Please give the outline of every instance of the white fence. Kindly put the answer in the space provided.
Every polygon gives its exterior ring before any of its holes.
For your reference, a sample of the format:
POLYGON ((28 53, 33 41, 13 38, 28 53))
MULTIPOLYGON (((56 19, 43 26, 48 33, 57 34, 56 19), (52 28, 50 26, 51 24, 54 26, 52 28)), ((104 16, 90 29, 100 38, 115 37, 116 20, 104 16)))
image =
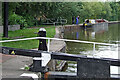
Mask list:
POLYGON ((0 41, 0 43, 10 42, 19 41, 29 40, 38 39, 44 39, 48 40, 48 53, 50 49, 49 45, 50 47, 50 40, 58 40, 70 42, 75 42, 82 43, 93 44, 93 51, 95 51, 95 46, 96 44, 99 45, 114 46, 119 46, 116 44, 103 43, 93 42, 87 41, 75 40, 65 39, 55 38, 41 37, 31 37, 33 38, 28 38, 20 39, 10 40, 6 40, 0 41))

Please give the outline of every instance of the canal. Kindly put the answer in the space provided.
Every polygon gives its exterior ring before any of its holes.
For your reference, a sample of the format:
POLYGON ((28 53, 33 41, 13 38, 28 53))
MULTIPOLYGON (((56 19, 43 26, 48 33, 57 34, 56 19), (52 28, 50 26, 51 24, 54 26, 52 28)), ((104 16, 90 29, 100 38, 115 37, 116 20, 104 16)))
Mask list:
MULTIPOLYGON (((119 34, 118 33, 119 28, 118 24, 102 24, 104 25, 98 24, 100 25, 96 25, 92 27, 86 28, 87 29, 80 27, 66 27, 64 30, 64 34, 63 34, 65 39, 71 39, 78 40, 89 41, 96 42, 105 43, 109 43, 113 44, 111 43, 117 44, 118 38, 120 38, 119 34)), ((93 57, 106 58, 111 58, 118 59, 118 47, 112 46, 96 45, 95 50, 94 52, 93 49, 93 44, 80 43, 70 42, 66 42, 66 52, 72 54, 76 54, 89 56, 93 57)), ((77 64, 74 62, 68 62, 68 67, 67 72, 76 72, 77 70, 77 64)), ((112 66, 111 67, 111 74, 117 74, 118 72, 118 67, 112 66)))

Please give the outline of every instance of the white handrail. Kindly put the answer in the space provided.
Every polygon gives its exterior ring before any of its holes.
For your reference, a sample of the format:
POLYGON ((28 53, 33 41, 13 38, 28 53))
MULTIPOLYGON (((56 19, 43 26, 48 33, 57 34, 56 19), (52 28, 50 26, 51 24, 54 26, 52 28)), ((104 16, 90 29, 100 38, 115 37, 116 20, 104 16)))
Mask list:
POLYGON ((40 39, 48 39, 48 51, 49 53, 50 45, 50 40, 60 40, 64 41, 73 42, 86 43, 93 44, 93 52, 95 52, 95 46, 96 44, 103 45, 112 46, 116 46, 116 44, 103 43, 93 42, 87 41, 75 40, 65 39, 55 38, 41 37, 31 37, 33 38, 28 38, 20 39, 10 40, 6 40, 0 41, 0 43, 10 42, 19 41, 29 40, 40 39))
POLYGON ((55 38, 41 37, 31 37, 33 38, 28 38, 20 39, 10 40, 6 40, 0 41, 0 43, 10 42, 19 41, 28 40, 41 39, 46 39, 55 40, 59 40, 71 42, 75 42, 84 43, 97 44, 102 45, 115 46, 116 44, 103 43, 95 42, 86 41, 76 40, 65 39, 55 38))
POLYGON ((95 43, 95 44, 106 45, 111 45, 111 46, 116 44, 103 43, 94 42, 87 41, 75 40, 66 39, 54 38, 42 37, 31 37, 33 38, 28 38, 20 39, 10 40, 6 40, 0 41, 0 43, 9 42, 20 41, 27 40, 40 39, 45 39, 58 40, 66 41, 71 42, 75 42, 86 43, 90 43, 94 44, 95 43))

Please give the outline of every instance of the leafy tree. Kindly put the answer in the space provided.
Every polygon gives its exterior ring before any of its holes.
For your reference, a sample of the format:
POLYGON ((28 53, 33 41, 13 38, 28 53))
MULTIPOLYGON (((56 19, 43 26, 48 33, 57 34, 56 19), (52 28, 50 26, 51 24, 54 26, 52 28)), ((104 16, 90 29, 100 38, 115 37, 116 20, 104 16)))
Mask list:
POLYGON ((72 16, 78 17, 76 16, 80 16, 80 20, 81 24, 85 19, 90 19, 94 18, 92 19, 103 18, 109 20, 118 20, 118 18, 120 11, 119 6, 119 2, 26 2, 28 3, 24 2, 10 2, 9 5, 9 24, 23 24, 27 26, 34 26, 37 22, 39 17, 41 21, 42 20, 43 20, 46 18, 44 17, 49 18, 59 18, 59 17, 67 19, 69 25, 70 23, 71 25, 72 20, 71 22, 72 16))
POLYGON ((120 6, 118 2, 111 2, 110 5, 112 9, 112 13, 111 20, 118 20, 118 16, 119 12, 120 12, 119 7, 120 6))
POLYGON ((109 20, 109 17, 113 16, 112 15, 111 10, 112 12, 112 9, 109 4, 108 2, 105 3, 101 6, 103 7, 102 10, 102 14, 103 18, 109 20))

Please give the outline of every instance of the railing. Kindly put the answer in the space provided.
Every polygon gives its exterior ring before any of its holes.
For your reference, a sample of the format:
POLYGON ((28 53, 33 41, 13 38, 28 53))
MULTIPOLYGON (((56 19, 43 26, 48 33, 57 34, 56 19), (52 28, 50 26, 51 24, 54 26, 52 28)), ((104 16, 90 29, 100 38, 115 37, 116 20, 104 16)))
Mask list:
MULTIPOLYGON (((120 64, 120 59, 104 58, 93 58, 81 55, 70 54, 57 52, 48 52, 46 51, 34 50, 20 49, 16 48, 2 47, 2 54, 13 55, 19 55, 23 56, 34 57, 33 60, 33 64, 34 65, 30 66, 30 71, 35 72, 40 72, 45 75, 47 75, 50 80, 51 80, 51 77, 56 80, 56 78, 62 78, 59 80, 64 80, 68 79, 67 80, 71 78, 71 77, 76 79, 77 78, 81 79, 82 78, 110 78, 108 79, 112 78, 110 72, 110 66, 118 66, 119 68, 120 64), (73 61, 77 62, 77 73, 74 73, 76 75, 73 75, 73 73, 66 73, 60 72, 53 72, 51 73, 48 68, 47 65, 42 65, 43 62, 41 61, 44 61, 43 56, 43 54, 48 54, 52 57, 50 59, 58 60, 73 61), (47 74, 48 72, 49 72, 49 74, 47 74), (15 53, 12 53, 13 52, 15 53), (52 74, 53 73, 55 74, 52 74)), ((119 78, 119 74, 114 74, 117 75, 115 78, 119 78)), ((47 80, 49 80, 48 78, 47 80)))
POLYGON ((63 25, 67 23, 67 20, 65 19, 59 18, 61 19, 57 19, 56 22, 54 19, 54 21, 50 19, 46 19, 46 23, 42 23, 45 24, 53 24, 54 25, 59 24, 63 25))
POLYGON ((75 40, 65 39, 55 38, 41 37, 34 37, 30 38, 26 38, 22 39, 8 40, 0 41, 0 43, 10 42, 17 41, 29 40, 38 39, 47 39, 48 41, 48 53, 50 49, 50 40, 57 40, 71 42, 75 42, 82 43, 93 44, 93 51, 95 51, 95 48, 96 44, 99 45, 114 46, 119 46, 117 44, 113 44, 105 43, 93 42, 87 41, 75 40))
MULTIPOLYGON (((54 38, 40 37, 35 37, 31 38, 19 39, 12 40, 8 40, 0 41, 0 43, 8 42, 19 41, 28 40, 39 39, 43 39, 48 40, 48 51, 33 50, 21 49, 5 47, 2 47, 2 54, 13 55, 21 55, 23 56, 34 57, 33 60, 33 66, 30 67, 30 70, 34 72, 40 72, 44 73, 45 76, 47 71, 48 73, 49 69, 47 69, 47 65, 42 65, 43 62, 41 61, 45 61, 43 59, 43 54, 47 54, 50 55, 50 59, 58 60, 75 61, 76 61, 78 66, 77 67, 77 73, 78 74, 74 75, 74 78, 111 78, 110 75, 110 66, 120 66, 120 61, 119 59, 105 58, 94 58, 94 57, 92 58, 87 56, 79 55, 70 54, 54 52, 49 52, 50 39, 51 40, 58 40, 74 42, 84 43, 93 44, 93 50, 95 50, 95 45, 97 44, 111 46, 117 46, 116 44, 102 43, 86 41, 75 40, 65 39, 54 38)), ((61 73, 60 72, 59 77, 62 76, 60 77, 67 79, 65 78, 70 78, 71 76, 73 77, 73 75, 66 73, 64 75, 60 75, 63 73, 61 73)), ((56 78, 56 75, 58 78, 58 74, 51 74, 51 73, 47 76, 53 76, 53 78, 56 78)))
POLYGON ((60 19, 60 22, 57 18, 57 21, 53 23, 56 24, 58 23, 59 25, 59 23, 62 24, 62 25, 67 23, 67 20, 65 19, 60 19))

